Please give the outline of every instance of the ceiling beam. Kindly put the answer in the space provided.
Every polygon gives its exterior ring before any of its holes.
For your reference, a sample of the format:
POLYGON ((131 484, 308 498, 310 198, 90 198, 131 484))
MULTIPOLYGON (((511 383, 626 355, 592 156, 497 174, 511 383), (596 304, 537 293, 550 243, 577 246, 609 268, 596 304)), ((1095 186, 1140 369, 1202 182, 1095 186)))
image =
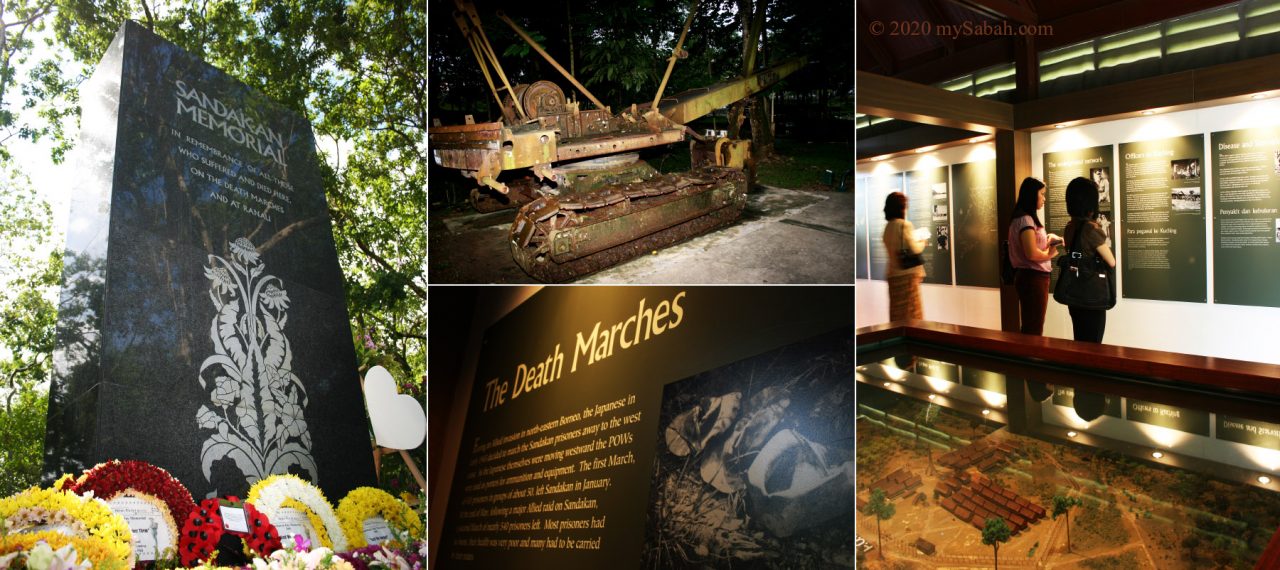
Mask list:
MULTIPOLYGON (((923 0, 921 6, 930 20, 934 23, 935 27, 941 25, 950 26, 954 23, 941 8, 937 3, 938 0, 923 0)), ((945 54, 949 56, 957 51, 954 39, 950 36, 942 34, 937 34, 933 37, 941 42, 945 50, 945 54)))
POLYGON ((933 87, 858 70, 856 77, 856 110, 860 113, 991 134, 1000 129, 1012 130, 1014 122, 1014 107, 1008 103, 956 93, 933 87))
POLYGON ((950 0, 952 3, 984 16, 990 17, 1000 21, 1010 21, 1016 24, 1038 24, 1038 17, 1034 10, 1020 2, 1009 0, 950 0))
MULTIPOLYGON (((893 56, 874 34, 862 33, 857 37, 869 51, 880 67, 884 74, 892 74, 896 71, 893 56)), ((862 30, 868 30, 870 23, 867 19, 864 12, 858 12, 857 19, 862 30)))
MULTIPOLYGON (((1060 124, 1079 124, 1099 122, 1134 116, 1145 110, 1164 112, 1184 110, 1248 101, 1252 95, 1260 92, 1280 90, 1280 53, 1241 61, 1147 78, 1021 103, 1015 106, 1016 129, 1041 130, 1060 124)), ((859 89, 858 97, 867 95, 859 89)))
POLYGON ((946 56, 913 66, 904 60, 901 72, 893 75, 897 78, 918 83, 931 84, 947 80, 1012 59, 1013 49, 1012 38, 1002 37, 965 49, 961 49, 951 56, 946 56))
POLYGON ((944 148, 952 145, 969 144, 970 139, 983 135, 965 130, 931 125, 912 125, 881 134, 867 137, 859 135, 855 147, 857 160, 886 155, 893 155, 924 147, 944 148))
MULTIPOLYGON (((1043 22, 1045 33, 1036 35, 1035 50, 1043 51, 1181 16, 1229 3, 1229 0, 1119 0, 1094 9, 1043 22)), ((1015 47, 1012 37, 1002 36, 966 48, 957 40, 957 50, 952 54, 917 63, 911 60, 898 61, 895 77, 921 83, 932 84, 998 64, 1013 61, 1015 47)))
POLYGON ((1043 50, 1057 48, 1093 38, 1123 31, 1205 10, 1230 3, 1231 0, 1176 0, 1119 0, 1094 9, 1075 13, 1042 24, 1051 27, 1051 33, 1039 34, 1038 47, 1043 50))

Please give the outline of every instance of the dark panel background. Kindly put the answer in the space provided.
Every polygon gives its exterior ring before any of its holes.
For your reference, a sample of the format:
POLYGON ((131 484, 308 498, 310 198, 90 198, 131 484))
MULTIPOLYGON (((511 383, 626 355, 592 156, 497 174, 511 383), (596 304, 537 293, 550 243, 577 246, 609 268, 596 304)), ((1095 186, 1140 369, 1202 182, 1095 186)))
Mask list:
MULTIPOLYGON (((546 287, 485 332, 442 535, 439 563, 446 568, 556 567, 589 569, 638 567, 644 532, 663 389, 665 384, 773 349, 845 327, 853 338, 854 287, 546 287), (600 495, 600 514, 608 515, 608 527, 600 532, 603 546, 600 551, 566 551, 458 549, 458 553, 475 555, 472 561, 453 560, 460 499, 473 443, 520 430, 545 421, 582 410, 586 406, 627 396, 636 395, 636 404, 625 412, 643 411, 631 448, 637 456, 635 465, 610 468, 606 473, 614 479, 609 490, 600 495), (636 314, 642 298, 647 309, 682 292, 688 292, 681 302, 685 315, 679 326, 624 350, 618 347, 610 358, 588 366, 580 359, 576 373, 571 371, 576 333, 588 334, 598 321, 604 328, 636 314), (558 380, 483 413, 485 383, 491 379, 513 380, 517 364, 538 364, 554 352, 557 343, 565 356, 563 374, 558 380)), ((525 534, 536 537, 553 533, 535 531, 525 534)))

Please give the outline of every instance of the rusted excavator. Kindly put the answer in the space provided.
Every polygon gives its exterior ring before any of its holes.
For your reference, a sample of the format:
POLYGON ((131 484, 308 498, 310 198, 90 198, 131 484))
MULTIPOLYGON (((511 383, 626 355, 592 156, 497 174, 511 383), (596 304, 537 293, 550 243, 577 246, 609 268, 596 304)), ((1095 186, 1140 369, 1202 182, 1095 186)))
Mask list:
POLYGON ((795 59, 751 75, 664 98, 663 94, 676 60, 688 55, 681 49, 697 6, 695 0, 652 103, 634 104, 617 114, 598 100, 511 19, 499 12, 498 16, 595 106, 584 111, 554 83, 542 80, 529 85, 511 85, 485 35, 473 5, 467 0, 456 0, 455 17, 503 114, 502 120, 476 124, 469 115, 465 125, 430 127, 429 140, 436 164, 460 170, 481 185, 471 192, 471 202, 480 212, 516 207, 520 209, 510 228, 509 243, 514 259, 530 275, 546 283, 570 280, 734 222, 745 206, 751 166, 749 141, 702 137, 684 124, 761 91, 804 65, 804 59, 795 59), (690 136, 693 168, 687 173, 663 174, 639 158, 639 150, 683 141, 690 136), (528 169, 532 174, 500 183, 501 172, 528 169))

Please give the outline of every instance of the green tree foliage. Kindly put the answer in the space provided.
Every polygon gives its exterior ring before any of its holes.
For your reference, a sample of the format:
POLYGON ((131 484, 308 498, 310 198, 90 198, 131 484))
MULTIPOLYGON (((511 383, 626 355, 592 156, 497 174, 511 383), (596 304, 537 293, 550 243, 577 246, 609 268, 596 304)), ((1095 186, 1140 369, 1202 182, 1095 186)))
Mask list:
POLYGON ((50 372, 56 310, 52 300, 61 270, 61 258, 40 244, 49 240, 52 232, 50 207, 37 197, 28 179, 7 162, 0 162, 0 202, 5 209, 5 216, 0 217, 0 243, 6 244, 0 251, 0 468, 0 496, 6 496, 34 484, 38 479, 41 471, 47 397, 44 385, 50 372))
POLYGON ((888 501, 883 490, 878 488, 873 490, 868 504, 865 509, 866 512, 875 516, 877 524, 877 543, 880 547, 880 556, 883 561, 884 555, 884 547, 882 539, 880 521, 892 518, 896 513, 896 508, 892 502, 888 501))
POLYGON ((1000 544, 1008 541, 1011 537, 1012 532, 1003 518, 997 517, 993 517, 986 520, 982 532, 982 543, 993 546, 994 558, 994 564, 995 570, 998 570, 998 552, 1000 544))

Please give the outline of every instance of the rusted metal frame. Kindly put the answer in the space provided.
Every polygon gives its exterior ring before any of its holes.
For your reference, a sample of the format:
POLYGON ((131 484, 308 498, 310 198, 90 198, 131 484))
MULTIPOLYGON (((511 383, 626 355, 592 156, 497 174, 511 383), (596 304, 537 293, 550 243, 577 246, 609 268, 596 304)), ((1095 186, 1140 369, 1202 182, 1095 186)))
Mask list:
POLYGON ((478 43, 479 41, 474 32, 470 27, 461 11, 455 11, 453 15, 455 20, 474 55, 485 79, 499 107, 503 106, 500 96, 489 71, 480 47, 478 43))
POLYGON ((683 42, 691 25, 696 12, 699 0, 692 0, 689 13, 678 41, 668 61, 668 65, 657 92, 651 104, 650 108, 656 112, 658 105, 682 48, 683 42))
POLYGON ((761 91, 799 69, 807 62, 804 57, 792 59, 744 78, 726 82, 706 88, 705 92, 667 105, 661 109, 662 114, 675 123, 686 123, 706 115, 712 111, 761 91))
POLYGON ((655 133, 647 133, 598 139, 592 139, 559 145, 557 149, 557 161, 571 160, 646 148, 683 141, 684 132, 683 128, 671 128, 655 133))
POLYGON ((577 89, 585 96, 599 109, 606 109, 604 105, 567 71, 548 53, 531 37, 526 32, 526 31, 502 12, 498 12, 497 17, 510 26, 517 35, 522 38, 525 42, 548 62, 555 69, 559 72, 577 89))
MULTIPOLYGON (((496 54, 487 38, 473 4, 468 0, 455 0, 455 4, 471 23, 479 40, 481 51, 486 55, 510 96, 516 101, 516 95, 508 79, 503 70, 496 54)), ((521 106, 517 105, 516 108, 523 120, 529 120, 521 106)))

